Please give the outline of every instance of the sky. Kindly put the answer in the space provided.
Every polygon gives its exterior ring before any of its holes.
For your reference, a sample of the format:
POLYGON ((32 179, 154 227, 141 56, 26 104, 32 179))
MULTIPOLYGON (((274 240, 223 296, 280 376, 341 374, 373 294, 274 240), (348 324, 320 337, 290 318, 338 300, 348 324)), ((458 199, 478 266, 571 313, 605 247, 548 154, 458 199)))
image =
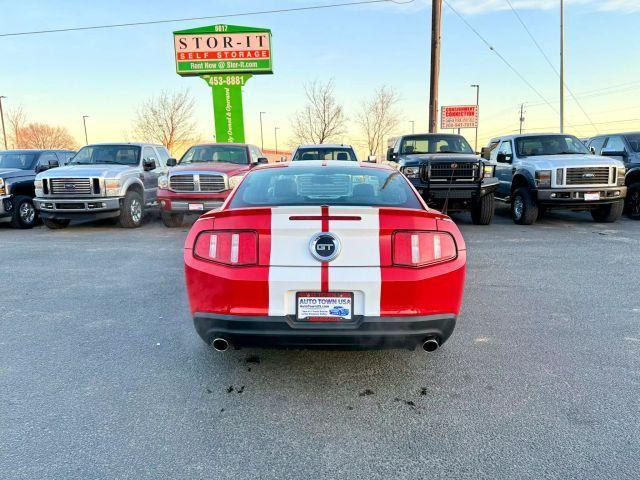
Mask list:
MULTIPOLYGON (((411 120, 417 132, 427 131, 428 120, 431 1, 417 0, 401 5, 397 2, 235 18, 178 22, 154 25, 35 35, 0 37, 0 94, 5 108, 23 105, 29 120, 67 127, 80 144, 84 144, 82 116, 87 115, 89 142, 120 141, 130 138, 131 124, 139 104, 163 90, 189 89, 196 101, 195 117, 201 138, 213 138, 212 92, 200 78, 180 78, 175 72, 172 31, 219 23, 271 28, 273 33, 274 75, 253 76, 244 89, 244 109, 247 141, 261 145, 259 111, 264 111, 264 148, 274 148, 274 129, 277 125, 279 148, 289 144, 292 116, 304 104, 304 82, 334 80, 338 101, 345 106, 349 129, 341 141, 362 147, 361 136, 353 120, 361 102, 383 84, 399 92, 401 121, 396 134, 411 133, 411 120)), ((451 5, 525 80, 517 76, 447 5, 443 4, 440 105, 475 104, 475 91, 470 84, 480 84, 480 114, 479 145, 485 145, 491 137, 518 130, 520 104, 525 103, 525 131, 559 131, 559 78, 535 46, 505 0, 447 0, 451 5)), ((566 93, 566 131, 584 137, 605 132, 640 130, 640 37, 637 33, 640 16, 640 0, 565 0, 566 82, 583 109, 566 93)), ((77 1, 0 0, 0 34, 46 29, 213 15, 336 3, 340 0, 197 0, 167 1, 118 0, 97 2, 77 1)), ((510 0, 512 4, 554 66, 559 64, 559 0, 510 0)), ((473 146, 475 131, 462 130, 473 146)))

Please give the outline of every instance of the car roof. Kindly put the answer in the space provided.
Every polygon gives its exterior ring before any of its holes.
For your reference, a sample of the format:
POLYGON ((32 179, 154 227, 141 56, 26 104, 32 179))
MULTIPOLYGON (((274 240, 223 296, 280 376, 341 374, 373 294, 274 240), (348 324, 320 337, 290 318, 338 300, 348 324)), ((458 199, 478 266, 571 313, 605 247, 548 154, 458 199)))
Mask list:
POLYGON ((50 149, 16 149, 0 150, 0 152, 4 152, 25 153, 37 153, 50 151, 57 152, 74 152, 74 150, 68 149, 64 149, 52 148, 50 149))
MULTIPOLYGON (((465 137, 464 136, 460 134, 448 133, 417 133, 413 134, 406 134, 401 136, 402 138, 411 137, 461 137, 465 137)), ((396 137, 394 138, 398 138, 400 137, 396 137)))
POLYGON ((143 147, 148 146, 164 148, 167 148, 162 145, 153 143, 135 142, 128 142, 115 142, 95 143, 89 144, 84 146, 110 146, 127 145, 143 147))
POLYGON ((306 144, 304 145, 300 145, 296 148, 298 149, 307 148, 311 149, 312 148, 351 148, 353 149, 352 145, 346 144, 306 144))
POLYGON ((491 139, 490 142, 510 139, 526 137, 549 136, 576 136, 568 133, 548 132, 548 133, 541 132, 539 133, 533 133, 511 134, 502 136, 498 136, 491 139))
POLYGON ((267 169, 288 168, 293 168, 293 169, 309 167, 318 168, 322 168, 326 166, 344 168, 351 168, 358 166, 364 169, 381 169, 385 170, 396 171, 396 169, 387 165, 365 162, 359 162, 335 160, 310 160, 306 161, 286 162, 272 164, 260 165, 254 169, 254 171, 267 169))
POLYGON ((191 146, 193 147, 210 146, 238 146, 242 147, 253 146, 255 147, 255 145, 247 143, 235 143, 215 142, 207 142, 203 143, 199 143, 191 146))

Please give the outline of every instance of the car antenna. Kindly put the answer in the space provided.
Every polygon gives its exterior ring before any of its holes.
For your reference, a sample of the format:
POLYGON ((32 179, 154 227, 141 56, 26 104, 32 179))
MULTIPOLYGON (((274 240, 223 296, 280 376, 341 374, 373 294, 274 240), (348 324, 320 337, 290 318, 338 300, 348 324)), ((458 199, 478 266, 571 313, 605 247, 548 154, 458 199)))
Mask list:
POLYGON ((447 214, 449 196, 450 194, 453 181, 454 174, 457 167, 457 165, 455 162, 451 162, 451 173, 449 181, 449 188, 447 189, 447 193, 446 195, 442 213, 447 214))

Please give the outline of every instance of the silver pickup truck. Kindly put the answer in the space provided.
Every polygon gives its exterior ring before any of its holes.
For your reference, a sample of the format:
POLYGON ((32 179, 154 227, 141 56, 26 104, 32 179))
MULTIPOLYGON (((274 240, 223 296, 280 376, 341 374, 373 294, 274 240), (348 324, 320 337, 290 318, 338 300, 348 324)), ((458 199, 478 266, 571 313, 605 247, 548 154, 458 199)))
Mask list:
POLYGON ((113 143, 88 145, 79 150, 66 166, 40 173, 36 177, 34 203, 47 227, 54 229, 66 228, 72 220, 94 220, 108 218, 117 218, 120 225, 126 228, 135 228, 141 224, 145 209, 157 205, 158 177, 167 173, 167 162, 170 153, 162 146, 143 143, 113 143))

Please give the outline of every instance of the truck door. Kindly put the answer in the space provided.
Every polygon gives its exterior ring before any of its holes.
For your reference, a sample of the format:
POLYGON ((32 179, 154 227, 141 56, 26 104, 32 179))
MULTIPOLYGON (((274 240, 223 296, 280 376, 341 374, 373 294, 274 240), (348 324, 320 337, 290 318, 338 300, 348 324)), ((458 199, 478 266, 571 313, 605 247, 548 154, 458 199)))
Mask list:
POLYGON ((155 203, 157 195, 158 179, 161 173, 161 165, 157 154, 153 148, 148 146, 143 148, 142 162, 143 172, 142 171, 145 194, 145 204, 155 203), (156 168, 147 171, 144 167, 145 163, 151 161, 155 162, 156 168))
POLYGON ((510 194, 513 172, 513 150, 511 140, 503 140, 498 147, 492 152, 492 156, 496 157, 491 159, 496 162, 496 176, 499 180, 498 197, 503 198, 507 198, 510 194))

